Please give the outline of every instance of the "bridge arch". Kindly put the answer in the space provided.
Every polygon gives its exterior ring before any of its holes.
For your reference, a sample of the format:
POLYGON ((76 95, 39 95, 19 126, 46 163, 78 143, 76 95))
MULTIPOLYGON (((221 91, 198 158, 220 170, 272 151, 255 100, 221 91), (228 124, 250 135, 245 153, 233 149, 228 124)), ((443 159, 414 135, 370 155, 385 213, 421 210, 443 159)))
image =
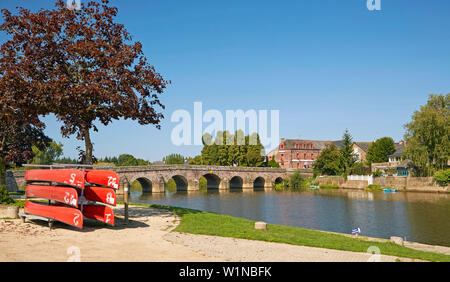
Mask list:
POLYGON ((207 181, 207 190, 217 190, 219 189, 220 181, 221 181, 220 177, 215 174, 211 173, 208 173, 203 175, 203 176, 207 181))
POLYGON ((264 178, 260 176, 261 177, 257 177, 253 182, 253 188, 256 189, 264 189, 265 185, 265 180, 264 178))
POLYGON ((170 178, 173 179, 175 181, 176 185, 176 190, 179 191, 187 191, 188 189, 188 181, 185 176, 176 174, 178 175, 174 175, 170 178))
POLYGON ((145 177, 136 177, 135 179, 131 181, 130 186, 130 193, 135 194, 140 194, 151 193, 152 191, 152 181, 149 179, 145 177))
POLYGON ((229 182, 230 188, 230 190, 242 190, 243 188, 243 178, 239 176, 235 176, 231 178, 229 182))
POLYGON ((279 184, 283 183, 283 178, 281 177, 277 177, 276 179, 275 177, 274 184, 279 184))

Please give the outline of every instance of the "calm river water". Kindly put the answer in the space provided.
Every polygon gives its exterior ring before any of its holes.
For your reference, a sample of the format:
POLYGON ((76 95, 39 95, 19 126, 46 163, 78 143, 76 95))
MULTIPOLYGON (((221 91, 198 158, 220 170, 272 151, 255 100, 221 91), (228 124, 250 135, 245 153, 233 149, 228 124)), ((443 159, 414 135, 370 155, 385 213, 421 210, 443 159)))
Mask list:
POLYGON ((450 246, 450 195, 444 194, 405 192, 391 193, 377 192, 330 190, 300 192, 234 191, 220 192, 216 191, 200 192, 186 192, 168 193, 164 195, 132 193, 131 200, 135 202, 161 204, 207 211, 255 220, 260 220, 269 223, 344 233, 351 233, 352 228, 360 227, 362 235, 371 237, 388 238, 392 236, 399 236, 409 241, 450 246))

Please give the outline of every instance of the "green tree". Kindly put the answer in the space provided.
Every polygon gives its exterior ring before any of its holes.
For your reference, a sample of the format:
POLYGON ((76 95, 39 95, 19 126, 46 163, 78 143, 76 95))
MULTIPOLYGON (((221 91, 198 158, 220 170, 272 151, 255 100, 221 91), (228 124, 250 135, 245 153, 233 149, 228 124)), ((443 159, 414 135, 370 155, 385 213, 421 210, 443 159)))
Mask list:
POLYGON ((37 146, 33 145, 32 150, 35 156, 34 157, 32 163, 35 164, 49 165, 52 164, 63 155, 63 144, 61 143, 51 142, 48 147, 47 147, 41 151, 37 146))
POLYGON ((332 143, 325 149, 321 152, 316 160, 313 165, 314 174, 319 175, 341 175, 344 171, 344 166, 342 158, 341 153, 337 147, 332 143))
POLYGON ((186 158, 180 154, 172 154, 168 155, 163 158, 163 162, 166 164, 170 165, 183 164, 185 163, 186 158))
POLYGON ((340 150, 344 172, 349 173, 350 170, 356 161, 356 158, 354 153, 353 152, 353 142, 352 137, 349 132, 348 129, 346 129, 343 136, 343 142, 342 146, 340 150))
POLYGON ((406 146, 403 153, 413 162, 416 168, 416 174, 423 176, 429 176, 433 175, 435 171, 445 169, 450 158, 450 93, 446 95, 437 95, 431 94, 426 105, 422 106, 419 111, 415 111, 412 117, 412 122, 405 124, 406 132, 405 136, 406 146))
POLYGON ((278 168, 281 166, 273 159, 267 162, 268 167, 273 167, 278 168))
POLYGON ((203 156, 199 155, 192 158, 188 158, 188 164, 191 165, 202 165, 202 157, 203 156))
POLYGON ((230 166, 234 165, 243 166, 256 166, 264 161, 264 148, 260 141, 259 135, 255 133, 245 137, 243 131, 236 131, 234 135, 225 130, 225 132, 219 131, 213 141, 210 134, 205 134, 203 137, 203 142, 204 146, 201 152, 201 163, 205 165, 215 165, 230 166))
POLYGON ((247 151, 245 157, 246 155, 246 160, 247 166, 254 167, 263 162, 265 153, 264 152, 264 148, 261 143, 260 140, 259 135, 255 133, 253 133, 246 138, 246 147, 247 151))
POLYGON ((389 137, 385 137, 378 139, 370 145, 366 156, 368 162, 371 163, 387 162, 389 159, 389 155, 393 154, 395 151, 395 144, 393 139, 389 137))
POLYGON ((129 154, 122 154, 118 157, 117 166, 137 166, 138 164, 138 163, 137 159, 133 156, 129 154))

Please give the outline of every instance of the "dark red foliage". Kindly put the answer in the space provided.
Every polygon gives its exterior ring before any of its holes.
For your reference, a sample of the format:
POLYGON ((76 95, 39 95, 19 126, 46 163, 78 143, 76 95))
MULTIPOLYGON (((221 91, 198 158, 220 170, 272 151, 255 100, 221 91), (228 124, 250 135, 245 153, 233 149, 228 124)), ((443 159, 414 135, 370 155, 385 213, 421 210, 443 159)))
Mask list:
POLYGON ((41 10, 34 13, 20 7, 17 15, 12 15, 8 10, 2 9, 4 22, 0 29, 12 37, 0 47, 0 71, 3 87, 14 89, 11 94, 1 98, 3 103, 11 103, 12 107, 20 106, 22 110, 38 115, 53 113, 63 124, 61 131, 64 137, 76 133, 78 138, 85 140, 88 159, 92 156, 92 145, 89 135, 89 129, 97 130, 93 122, 98 120, 106 126, 114 119, 122 118, 136 120, 141 124, 154 124, 158 128, 163 115, 158 109, 165 109, 158 98, 168 83, 148 62, 142 51, 141 42, 134 42, 124 26, 114 22, 118 9, 109 6, 109 0, 83 2, 80 10, 67 9, 66 1, 58 0, 53 10, 41 10))

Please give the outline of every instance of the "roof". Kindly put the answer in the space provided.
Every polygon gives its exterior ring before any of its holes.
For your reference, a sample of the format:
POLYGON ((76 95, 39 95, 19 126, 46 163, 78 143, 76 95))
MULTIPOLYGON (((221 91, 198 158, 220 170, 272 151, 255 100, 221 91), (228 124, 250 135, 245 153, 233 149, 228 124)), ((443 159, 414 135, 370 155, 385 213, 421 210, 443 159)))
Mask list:
POLYGON ((273 156, 277 154, 279 150, 277 149, 279 148, 276 148, 272 150, 266 155, 269 156, 273 156))
POLYGON ((402 148, 401 148, 397 150, 392 154, 388 156, 390 157, 393 156, 391 157, 401 156, 403 155, 402 148))
MULTIPOLYGON (((313 144, 313 149, 317 149, 322 150, 324 149, 334 141, 325 141, 313 140, 293 139, 286 139, 281 142, 284 142, 284 149, 303 149, 301 146, 298 148, 295 147, 296 144, 313 144)), ((309 149, 311 148, 306 148, 309 149)))
POLYGON ((354 144, 358 146, 362 150, 367 153, 369 148, 369 146, 374 142, 354 142, 354 144))

